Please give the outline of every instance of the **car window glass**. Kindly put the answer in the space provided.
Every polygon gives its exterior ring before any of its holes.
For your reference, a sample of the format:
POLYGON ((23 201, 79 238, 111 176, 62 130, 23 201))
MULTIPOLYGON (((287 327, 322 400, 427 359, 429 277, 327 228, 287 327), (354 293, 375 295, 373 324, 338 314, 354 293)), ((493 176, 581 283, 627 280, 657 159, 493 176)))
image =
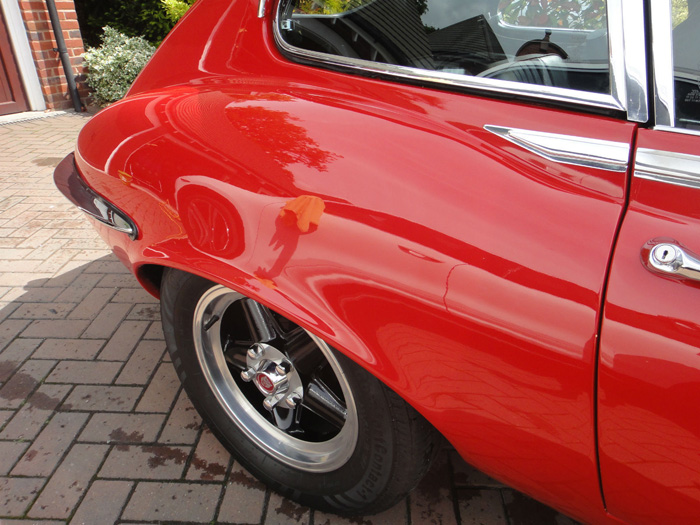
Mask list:
POLYGON ((675 126, 689 129, 700 130, 700 52, 700 0, 673 0, 673 50, 676 122, 675 126))
POLYGON ((606 7, 603 0, 302 0, 283 0, 280 5, 279 32, 285 43, 302 50, 358 60, 417 68, 446 74, 496 79, 604 93, 610 93, 606 7))

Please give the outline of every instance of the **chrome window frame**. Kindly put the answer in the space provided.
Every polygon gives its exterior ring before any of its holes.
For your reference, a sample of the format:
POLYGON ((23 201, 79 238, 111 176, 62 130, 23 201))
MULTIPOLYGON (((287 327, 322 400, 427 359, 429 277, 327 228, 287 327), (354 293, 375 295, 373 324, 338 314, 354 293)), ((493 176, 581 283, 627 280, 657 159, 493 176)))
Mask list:
POLYGON ((672 12, 672 5, 671 0, 655 0, 650 2, 651 6, 652 58, 654 66, 653 73, 655 130, 691 135, 700 136, 700 131, 676 127, 674 71, 672 12))
POLYGON ((623 0, 608 0, 608 37, 610 64, 610 78, 611 94, 606 94, 463 75, 381 63, 307 50, 295 47, 285 41, 280 31, 280 2, 276 3, 273 24, 274 38, 279 48, 285 53, 314 65, 345 69, 366 75, 379 75, 414 82, 425 83, 455 89, 471 89, 493 94, 609 110, 626 112, 629 121, 646 122, 649 116, 644 25, 644 4, 642 0, 626 0, 623 8, 623 0))

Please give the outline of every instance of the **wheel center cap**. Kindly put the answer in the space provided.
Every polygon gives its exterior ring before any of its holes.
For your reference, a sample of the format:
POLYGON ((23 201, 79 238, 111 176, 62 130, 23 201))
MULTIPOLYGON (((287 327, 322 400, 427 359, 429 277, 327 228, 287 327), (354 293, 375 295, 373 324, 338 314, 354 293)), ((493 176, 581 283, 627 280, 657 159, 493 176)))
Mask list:
POLYGON ((259 389, 265 394, 271 394, 275 389, 274 383, 271 378, 267 375, 263 373, 259 373, 256 377, 255 382, 259 389))

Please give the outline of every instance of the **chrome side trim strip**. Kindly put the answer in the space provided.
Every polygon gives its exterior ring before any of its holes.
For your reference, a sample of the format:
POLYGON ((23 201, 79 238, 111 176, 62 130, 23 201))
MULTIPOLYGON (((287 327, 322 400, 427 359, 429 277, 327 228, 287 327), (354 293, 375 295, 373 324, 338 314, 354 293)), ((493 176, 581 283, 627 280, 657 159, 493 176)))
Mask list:
MULTIPOLYGON (((426 82, 456 88, 470 88, 508 96, 533 98, 547 102, 555 102, 620 111, 627 111, 626 99, 617 99, 614 95, 531 84, 495 79, 484 78, 382 63, 312 51, 292 46, 284 40, 280 30, 281 18, 280 20, 281 9, 277 8, 273 29, 276 42, 280 49, 301 59, 322 67, 339 67, 355 71, 369 76, 384 75, 413 81, 426 82)), ((624 62, 613 62, 610 68, 618 68, 611 72, 612 78, 624 78, 624 62)), ((614 56, 622 54, 622 49, 611 50, 614 56)), ((609 3, 621 3, 623 0, 609 0, 609 3)))
POLYGON ((258 18, 264 18, 265 16, 266 4, 266 0, 259 0, 258 13, 258 18))
POLYGON ((653 75, 655 102, 655 126, 675 126, 674 70, 673 57, 671 4, 667 1, 652 1, 651 5, 652 27, 652 52, 654 60, 654 70, 653 75))
POLYGON ((682 186, 700 189, 700 156, 643 148, 639 148, 636 154, 634 177, 657 181, 682 186))
POLYGON ((662 125, 654 126, 654 130, 668 132, 672 132, 678 134, 697 136, 700 136, 700 130, 696 130, 684 128, 680 128, 662 125))
POLYGON ((525 149, 549 160, 560 163, 619 172, 625 172, 628 166, 630 145, 625 143, 573 136, 489 125, 485 125, 485 129, 525 149))

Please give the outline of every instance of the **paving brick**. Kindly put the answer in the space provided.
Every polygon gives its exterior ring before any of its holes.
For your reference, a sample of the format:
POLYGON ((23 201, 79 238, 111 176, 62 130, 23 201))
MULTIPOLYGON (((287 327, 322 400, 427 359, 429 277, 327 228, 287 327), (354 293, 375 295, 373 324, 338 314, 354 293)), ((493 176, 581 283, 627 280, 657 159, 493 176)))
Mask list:
POLYGON ((80 441, 115 443, 133 443, 154 442, 165 420, 165 414, 134 414, 112 413, 94 413, 80 437, 80 441))
POLYGON ((107 258, 104 258, 99 260, 90 262, 84 273, 92 273, 105 274, 109 273, 120 274, 126 274, 129 272, 122 263, 117 260, 115 256, 111 255, 107 258))
POLYGON ((33 501, 44 483, 45 479, 35 478, 0 478, 0 517, 5 518, 23 516, 27 509, 33 501))
POLYGON ((33 440, 38 434, 71 389, 70 385, 49 385, 43 384, 34 392, 27 402, 14 416, 0 434, 0 439, 11 439, 33 440))
POLYGON ((27 236, 28 232, 21 232, 19 236, 26 237, 21 243, 17 245, 20 248, 30 248, 34 249, 39 248, 56 234, 57 229, 42 228, 38 228, 35 232, 27 236))
POLYGON ((179 391, 180 383, 172 364, 168 363, 162 363, 158 368, 153 378, 150 382, 136 409, 139 412, 160 412, 165 413, 169 412, 179 391))
MULTIPOLYGON (((68 264, 72 259, 74 251, 68 250, 61 250, 57 251, 47 258, 41 261, 37 268, 37 271, 44 272, 51 272, 58 275, 53 276, 57 277, 64 274, 64 271, 68 264)), ((50 285, 47 282, 47 286, 59 286, 52 281, 50 285)), ((66 286, 62 282, 60 286, 66 286)), ((52 226, 56 223, 52 222, 52 226)))
POLYGON ((58 319, 64 319, 71 311, 76 306, 71 303, 23 303, 14 311, 10 317, 14 319, 41 319, 45 320, 58 319))
POLYGON ((98 338, 105 339, 110 337, 115 331, 126 315, 131 305, 125 304, 110 303, 103 308, 84 333, 82 337, 87 338, 98 338))
POLYGON ((0 408, 18 408, 22 403, 33 391, 46 376, 55 365, 54 361, 29 360, 22 365, 3 386, 0 390, 0 408))
POLYGON ((85 411, 118 412, 128 412, 132 410, 142 389, 138 387, 108 386, 95 386, 81 385, 76 387, 66 400, 62 407, 63 410, 85 411))
POLYGON ((138 286, 138 282, 132 274, 128 273, 109 273, 105 275, 99 275, 100 279, 96 287, 107 287, 111 288, 120 287, 118 288, 127 287, 133 287, 138 286))
POLYGON ((160 360, 165 350, 165 343, 158 341, 142 341, 138 346, 124 367, 116 381, 116 384, 131 384, 142 385, 146 384, 153 373, 160 360))
POLYGON ((95 480, 77 510, 70 522, 70 525, 80 525, 93 524, 97 525, 115 523, 118 521, 123 507, 133 487, 133 483, 127 481, 95 480))
POLYGON ((14 287, 2 300, 11 300, 18 303, 39 303, 62 302, 71 302, 69 301, 60 301, 56 300, 57 296, 61 293, 62 289, 58 288, 43 288, 33 287, 29 288, 19 287, 14 287))
POLYGON ((104 344, 104 340, 68 339, 46 339, 39 347, 32 356, 35 359, 79 360, 93 360, 104 344))
POLYGON ((488 490, 464 489, 457 491, 457 497, 460 515, 462 524, 469 525, 491 524, 496 525, 504 524, 508 523, 506 518, 500 491, 497 489, 488 490))
POLYGON ((0 266, 3 272, 11 273, 24 272, 32 272, 40 262, 38 261, 10 260, 0 260, 0 266))
POLYGON ((22 363, 17 361, 10 361, 0 360, 0 387, 9 380, 12 375, 18 370, 22 363))
MULTIPOLYGON (((23 259, 29 255, 33 251, 27 248, 23 249, 11 248, 0 248, 0 259, 5 260, 19 260, 23 259)), ((2 216, 1 212, 0 216, 2 216)))
POLYGON ((154 521, 182 521, 190 523, 210 523, 214 517, 221 490, 220 485, 212 485, 189 483, 165 483, 143 482, 138 484, 122 516, 125 520, 154 521))
POLYGON ((121 302, 128 303, 132 305, 138 303, 147 304, 151 303, 158 304, 158 300, 156 299, 141 287, 136 288, 121 288, 115 296, 110 300, 113 302, 121 302))
POLYGON ((6 476, 29 446, 29 443, 23 442, 0 441, 0 476, 6 476))
POLYGON ((100 311, 110 300, 114 294, 114 291, 106 288, 95 288, 89 292, 85 298, 81 302, 69 315, 69 319, 86 319, 91 320, 95 318, 95 312, 100 311))
POLYGON ((217 523, 255 524, 260 523, 265 505, 266 493, 264 485, 246 471, 240 465, 235 464, 232 470, 218 515, 217 523))
POLYGON ((16 412, 12 410, 0 410, 0 428, 1 430, 3 426, 16 412))
POLYGON ((71 339, 79 337, 86 329, 90 323, 88 320, 37 320, 31 322, 30 326, 22 333, 22 337, 48 338, 64 338, 71 339))
POLYGON ((0 350, 4 349, 7 345, 17 337, 28 325, 30 321, 22 320, 5 320, 0 323, 0 350))
POLYGON ((100 279, 99 275, 90 274, 86 275, 78 274, 80 278, 62 290, 57 288, 59 295, 56 296, 56 301, 74 303, 79 303, 84 300, 87 296, 94 288, 97 283, 100 279))
MULTIPOLYGON (((68 241, 64 239, 51 239, 39 247, 32 250, 28 248, 19 249, 23 251, 26 250, 30 252, 23 258, 26 260, 31 260, 35 259, 39 260, 43 260, 52 255, 65 246, 68 241)), ((34 204, 33 208, 39 205, 34 204)))
POLYGON ((147 321, 124 321, 117 329, 113 336, 110 339, 104 349, 99 355, 99 359, 119 361, 126 361, 136 345, 141 339, 148 325, 147 321))
POLYGON ((47 383, 97 384, 111 384, 123 365, 123 363, 102 361, 101 362, 87 361, 60 361, 46 379, 47 383))
POLYGON ((231 457, 229 453, 206 426, 202 431, 190 464, 187 470, 186 479, 194 480, 213 481, 223 481, 226 477, 228 466, 231 461, 231 457))
POLYGON ((127 316, 127 319, 132 320, 160 320, 160 306, 156 303, 148 303, 144 304, 135 304, 127 316))
POLYGON ((73 259, 78 260, 89 262, 100 258, 107 257, 111 256, 111 251, 105 245, 105 249, 91 250, 84 249, 82 250, 78 250, 73 259))
POLYGON ((46 281, 42 286, 45 290, 58 288, 62 290, 70 286, 73 286, 76 282, 80 281, 79 277, 82 277, 82 261, 68 261, 57 270, 53 270, 51 278, 46 281))
POLYGON ((34 518, 68 518, 87 489, 92 478, 99 467, 109 447, 105 445, 76 444, 70 450, 33 505, 27 516, 34 518))
POLYGON ((12 303, 0 300, 0 322, 10 317, 17 309, 20 305, 16 303, 12 303))
POLYGON ((79 413, 57 413, 39 435, 11 472, 12 476, 49 476, 60 461, 64 453, 69 449, 72 442, 76 437, 87 418, 87 414, 79 413))
POLYGON ((16 339, 4 349, 0 353, 0 360, 5 361, 9 361, 22 362, 30 356, 41 343, 42 339, 16 339))
POLYGON ((158 441, 164 443, 191 444, 195 442, 202 420, 187 396, 184 390, 182 390, 175 405, 172 410, 170 415, 158 441))
POLYGON ((99 474, 100 478, 174 480, 180 479, 191 451, 191 447, 156 446, 150 445, 139 446, 129 445, 117 445, 110 452, 99 474))
POLYGON ((311 511, 308 507, 304 507, 275 493, 271 493, 269 500, 267 514, 265 520, 265 525, 289 525, 306 524, 310 523, 311 511))
POLYGON ((144 339, 151 339, 164 340, 164 337, 161 322, 157 321, 152 322, 145 335, 144 334, 144 339))

